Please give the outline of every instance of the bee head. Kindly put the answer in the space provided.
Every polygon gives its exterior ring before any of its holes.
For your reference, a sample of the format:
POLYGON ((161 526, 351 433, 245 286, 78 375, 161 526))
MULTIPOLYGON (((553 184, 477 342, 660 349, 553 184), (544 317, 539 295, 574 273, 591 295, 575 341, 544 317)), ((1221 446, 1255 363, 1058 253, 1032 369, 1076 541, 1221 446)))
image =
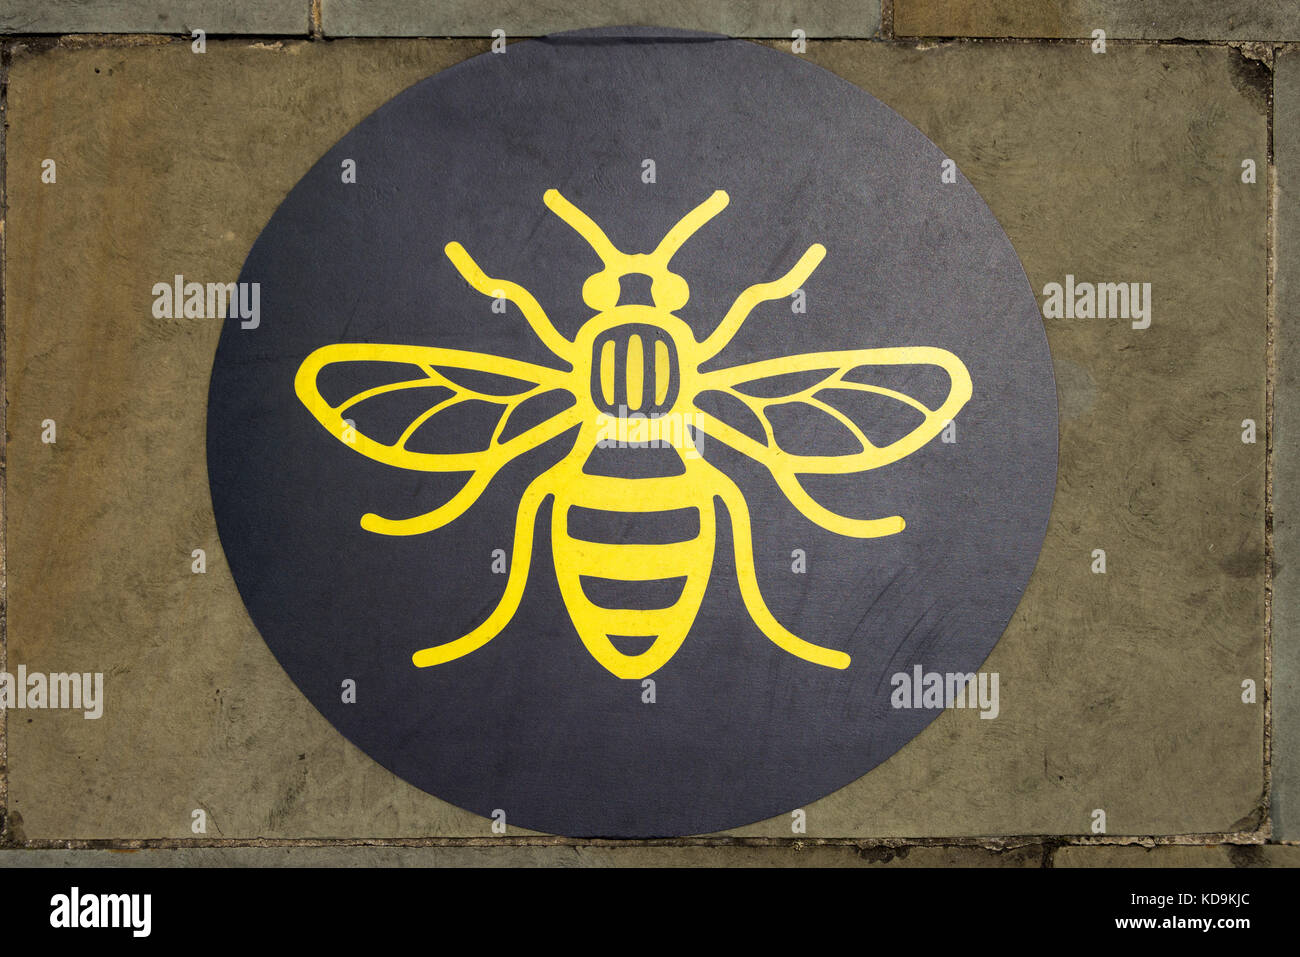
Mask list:
POLYGON ((671 312, 681 309, 689 299, 689 288, 685 278, 665 267, 657 268, 651 257, 643 253, 625 258, 639 268, 621 269, 608 266, 588 278, 583 286, 583 298, 587 305, 598 312, 604 312, 615 308, 621 303, 623 277, 630 275, 642 275, 650 280, 650 295, 655 308, 671 312))

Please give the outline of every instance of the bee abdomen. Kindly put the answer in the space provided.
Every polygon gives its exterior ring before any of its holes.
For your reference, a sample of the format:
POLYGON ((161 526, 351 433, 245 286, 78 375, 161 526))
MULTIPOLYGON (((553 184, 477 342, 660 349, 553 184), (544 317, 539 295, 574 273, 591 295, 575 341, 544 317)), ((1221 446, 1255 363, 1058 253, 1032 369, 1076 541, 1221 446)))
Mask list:
POLYGON ((559 493, 553 514, 552 547, 558 583, 574 624, 585 645, 604 666, 621 677, 634 677, 667 661, 685 638, 699 609, 712 570, 715 530, 713 500, 689 474, 652 478, 626 479, 575 472, 559 493), (638 654, 627 654, 613 640, 649 639, 650 648, 638 654))

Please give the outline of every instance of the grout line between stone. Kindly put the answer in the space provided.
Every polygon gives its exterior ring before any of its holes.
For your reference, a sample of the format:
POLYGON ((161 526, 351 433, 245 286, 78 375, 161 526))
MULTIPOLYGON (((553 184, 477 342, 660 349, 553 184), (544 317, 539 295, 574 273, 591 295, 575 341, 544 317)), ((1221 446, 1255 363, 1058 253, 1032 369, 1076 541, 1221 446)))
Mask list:
POLYGON ((1265 271, 1266 293, 1266 400, 1264 546, 1264 668, 1263 788, 1261 829, 1271 838, 1272 767, 1273 612, 1274 534, 1273 492, 1274 466, 1274 392, 1277 373, 1277 327, 1275 281, 1276 221, 1276 173, 1274 153, 1274 131, 1276 76, 1276 51, 1270 50, 1266 64, 1270 71, 1266 118, 1266 202, 1265 271))
POLYGON ((729 847, 752 848, 775 847, 797 850, 815 847, 855 847, 861 849, 965 848, 1000 853, 1023 848, 1043 847, 1043 867, 1051 867, 1055 851, 1062 847, 1128 847, 1199 846, 1249 847, 1269 844, 1254 834, 1239 833, 1222 835, 1212 834, 1170 836, 1161 838, 1138 836, 1042 835, 977 838, 838 838, 704 837, 631 839, 557 837, 553 836, 382 838, 349 837, 329 838, 270 838, 36 839, 0 844, 0 850, 148 850, 252 847, 281 848, 389 847, 393 848, 550 847, 634 848, 657 847, 701 849, 729 847))
MULTIPOLYGON (((883 19, 880 33, 872 36, 850 35, 820 35, 807 37, 810 43, 829 42, 854 42, 920 47, 1002 45, 1089 46, 1093 41, 1091 37, 904 36, 886 32, 883 19)), ((490 38, 486 34, 350 35, 326 35, 318 13, 321 0, 310 0, 310 17, 308 33, 233 33, 207 32, 207 41, 244 41, 250 44, 309 40, 340 41, 484 40, 490 38)), ((136 45, 161 45, 193 42, 190 34, 145 33, 32 32, 16 34, 0 33, 0 43, 40 42, 53 40, 70 47, 136 45)), ((1106 37, 1108 46, 1197 47, 1219 47, 1238 48, 1258 45, 1276 49, 1300 46, 1300 41, 1106 37)), ((764 42, 790 42, 789 35, 764 36, 747 34, 736 39, 764 42)), ((550 34, 511 34, 509 40, 542 39, 550 34)))
MULTIPOLYGON (((7 349, 6 304, 7 282, 5 233, 7 221, 7 102, 10 56, 9 44, 0 43, 0 435, 4 440, 0 445, 0 672, 8 672, 7 639, 7 414, 8 401, 7 380, 7 349)), ((10 843, 7 750, 7 709, 0 709, 0 848, 10 843)))

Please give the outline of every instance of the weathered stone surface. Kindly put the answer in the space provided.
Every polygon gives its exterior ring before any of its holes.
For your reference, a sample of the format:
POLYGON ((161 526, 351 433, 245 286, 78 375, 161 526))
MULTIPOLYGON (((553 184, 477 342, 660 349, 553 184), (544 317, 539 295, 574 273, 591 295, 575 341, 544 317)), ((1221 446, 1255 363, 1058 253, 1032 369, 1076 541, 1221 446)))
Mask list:
POLYGON ((1275 287, 1277 372, 1274 387, 1274 416, 1275 420, 1273 494, 1274 519, 1272 808, 1275 837, 1300 841, 1300 566, 1300 346, 1300 53, 1288 51, 1277 58, 1274 91, 1274 144, 1276 171, 1276 236, 1275 287))
POLYGON ((201 29, 208 34, 308 34, 309 4, 306 0, 240 0, 221 2, 209 0, 183 0, 143 3, 130 0, 6 0, 0 7, 0 34, 46 33, 161 33, 190 35, 192 30, 201 29))
POLYGON ((779 0, 709 0, 663 0, 651 4, 634 0, 602 0, 577 6, 553 0, 524 4, 503 0, 450 0, 434 4, 405 0, 322 0, 322 25, 327 36, 488 36, 499 28, 509 37, 537 36, 559 31, 596 27, 634 25, 701 30, 737 36, 789 37, 795 29, 802 29, 806 36, 871 37, 880 27, 879 0, 822 0, 808 5, 779 0))
MULTIPOLYGON (((855 42, 823 42, 810 47, 812 59, 880 97, 929 134, 978 188, 1010 235, 1036 292, 1052 280, 1151 281, 1155 306, 1148 330, 1117 320, 1049 320, 1061 392, 1061 470, 1051 528, 1026 598, 985 668, 1002 676, 1002 714, 994 722, 951 711, 871 775, 807 808, 808 837, 1087 833, 1099 807, 1112 834, 1203 833, 1251 827, 1262 792, 1262 704, 1241 703, 1241 680, 1263 681, 1263 443, 1241 443, 1241 419, 1264 421, 1265 186, 1240 183, 1241 159, 1266 160, 1265 75, 1227 48, 1117 46, 1103 59, 1078 46, 979 45, 922 51, 855 42), (1107 550, 1107 574, 1091 574, 1092 549, 1107 550)), ((298 693, 252 628, 223 562, 211 515, 204 463, 206 388, 219 322, 152 318, 151 286, 175 276, 233 281, 252 241, 287 191, 331 144, 373 109, 411 83, 486 48, 485 40, 252 45, 217 41, 199 58, 186 45, 15 53, 9 82, 7 319, 9 667, 105 672, 107 705, 100 721, 54 711, 9 714, 10 823, 19 839, 191 837, 191 811, 206 809, 209 837, 491 836, 488 822, 406 786, 343 740, 298 693), (207 574, 190 574, 191 549, 207 549, 207 574), (41 183, 42 159, 57 160, 57 183, 41 183), (58 443, 41 444, 43 420, 57 420, 58 443)), ((788 817, 742 831, 790 837, 788 817)))
POLYGON ((66 51, 15 57, 10 108, 23 117, 8 142, 9 234, 19 237, 8 262, 9 508, 9 662, 37 669, 105 672, 106 714, 96 722, 68 712, 10 712, 11 825, 18 836, 191 836, 191 811, 206 808, 208 836, 454 833, 488 837, 490 823, 426 797, 380 768, 340 737, 299 694, 253 629, 223 562, 211 512, 204 455, 207 382, 220 321, 153 319, 151 287, 177 273, 212 281, 235 280, 249 247, 279 201, 328 146, 396 91, 483 48, 468 42, 389 45, 376 62, 375 47, 342 43, 339 57, 306 43, 270 47, 210 42, 206 56, 193 56, 187 46, 66 51), (57 421, 57 445, 19 440, 48 417, 57 421), (207 573, 190 574, 193 548, 207 550, 207 573), (39 180, 44 157, 58 162, 55 185, 39 180))
POLYGON ((1093 30, 1104 29, 1108 38, 1176 38, 1198 40, 1300 40, 1300 5, 1272 0, 1248 0, 1242 3, 1187 3, 1180 0, 1144 0, 1138 4, 1121 0, 926 0, 894 0, 894 29, 897 36, 1046 37, 1091 37, 1093 30))
POLYGON ((1166 845, 1154 847, 1130 846, 1067 846, 1056 849, 1053 855, 1054 867, 1159 868, 1300 867, 1300 846, 1221 844, 1212 846, 1166 845))
MULTIPOLYGON (((1242 158, 1265 165, 1265 74, 1229 50, 1118 47, 1102 62, 1080 46, 987 45, 875 53, 845 42, 815 45, 814 59, 890 103, 944 149, 990 204, 1018 251, 1035 291, 1070 274, 1093 281, 1151 281, 1155 303, 1150 329, 1136 330, 1121 320, 1049 320, 1046 325, 1057 368, 1061 416, 1060 473, 1052 520, 1037 569, 1017 614, 984 668, 1001 673, 1005 708, 995 722, 950 711, 878 770, 809 808, 809 833, 966 834, 1087 832, 1093 809, 1105 809, 1110 833, 1211 832, 1249 826, 1262 794, 1262 704, 1242 704, 1241 680, 1263 684, 1263 442, 1242 444, 1240 422, 1265 422, 1265 187, 1240 182, 1242 158), (1106 550, 1107 574, 1091 574, 1092 551, 1106 550)), ((745 833, 781 834, 789 824, 772 822, 745 833)))
POLYGON ((371 846, 317 847, 276 847, 151 849, 125 852, 98 850, 24 850, 0 851, 0 867, 268 867, 481 867, 485 866, 540 867, 854 867, 1039 867, 1043 861, 1044 851, 1038 844, 996 851, 975 847, 906 847, 900 848, 811 845, 764 847, 730 846, 639 846, 634 844, 611 847, 574 845, 560 846, 395 847, 371 846))

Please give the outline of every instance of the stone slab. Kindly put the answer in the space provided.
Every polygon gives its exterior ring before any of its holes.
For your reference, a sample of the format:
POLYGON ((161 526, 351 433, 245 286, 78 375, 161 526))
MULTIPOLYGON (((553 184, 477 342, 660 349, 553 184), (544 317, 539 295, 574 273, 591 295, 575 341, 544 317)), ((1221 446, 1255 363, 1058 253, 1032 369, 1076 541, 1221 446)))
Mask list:
POLYGON ((228 0, 219 3, 212 0, 177 0, 173 2, 140 2, 136 0, 3 0, 0 4, 0 34, 147 33, 191 35, 192 30, 201 29, 210 35, 229 34, 260 34, 307 35, 309 23, 309 0, 228 0))
MULTIPOLYGON (((984 668, 999 672, 1019 704, 992 723, 950 711, 877 771, 818 803, 816 816, 837 832, 931 833, 930 827, 957 827, 964 834, 1085 832, 1094 809, 1105 809, 1110 833, 1214 832, 1254 826, 1262 793, 1262 706, 1240 701, 1243 679, 1263 686, 1263 441, 1241 443, 1241 420, 1265 421, 1265 187, 1240 183, 1242 158, 1264 165, 1267 74, 1227 49, 1119 47, 1104 62, 1080 46, 956 45, 870 57, 850 43, 822 43, 811 50, 816 61, 893 105, 944 149, 985 198, 1012 239, 1035 291, 1067 277, 1153 282, 1156 316, 1146 331, 1114 320, 1048 320, 1047 329, 1056 365, 1061 421, 1060 472, 1051 525, 1037 569, 1018 611, 984 668), (1096 547, 1107 551, 1107 574, 1089 571, 1096 547)), ((775 835, 782 828, 774 822, 752 831, 775 835)))
POLYGON ((1190 3, 1182 0, 990 0, 894 0, 894 31, 898 37, 1091 37, 1093 29, 1105 30, 1107 38, 1172 39, 1223 41, 1278 40, 1300 40, 1300 5, 1274 0, 1253 0, 1230 4, 1206 2, 1190 3))
POLYGON ((880 4, 874 0, 822 0, 807 5, 780 0, 693 0, 662 0, 650 3, 633 0, 602 0, 577 6, 551 0, 525 4, 504 0, 449 0, 434 4, 405 0, 322 0, 322 27, 326 36, 488 36, 500 29, 509 37, 539 36, 558 31, 610 26, 656 26, 712 32, 744 37, 789 37, 796 28, 809 37, 872 37, 880 28, 880 4))
POLYGON ((1054 867, 1068 868, 1089 867, 1114 868, 1211 868, 1244 867, 1289 868, 1300 867, 1300 847, 1287 845, 1221 844, 1217 845, 1163 845, 1154 847, 1082 845, 1060 847, 1055 850, 1052 857, 1054 867))
MULTIPOLYGON (((1266 187, 1239 182, 1242 158, 1266 159, 1266 75, 1228 48, 1127 46, 1099 59, 1080 46, 970 45, 923 50, 839 40, 810 47, 814 60, 878 96, 930 135, 985 197, 1019 252, 1034 290, 1071 274, 1094 281, 1151 281, 1155 306, 1148 330, 1113 320, 1053 320, 1047 324, 1061 391, 1061 467, 1052 525, 1024 601, 985 668, 1002 675, 1002 714, 993 722, 952 710, 876 771, 806 809, 808 837, 1087 834, 1100 807, 1112 834, 1210 833, 1256 827, 1263 788, 1263 705, 1241 703, 1241 681, 1263 682, 1263 442, 1242 444, 1240 421, 1264 422, 1266 187), (1090 572, 1096 547, 1108 554, 1106 575, 1090 572)), ((9 667, 105 672, 107 705, 100 721, 52 711, 9 714, 10 825, 16 839, 191 838, 192 810, 206 811, 209 838, 491 836, 489 823, 405 785, 342 739, 292 686, 250 624, 223 561, 212 521, 204 462, 206 388, 219 322, 152 318, 151 286, 176 275, 233 281, 251 243, 290 187, 350 127, 405 86, 488 47, 479 40, 249 44, 216 41, 202 58, 182 46, 15 51, 9 81, 7 318, 9 667), (191 575, 191 549, 207 549, 207 574, 191 575), (44 158, 57 158, 57 183, 40 183, 44 158), (58 421, 58 443, 41 444, 44 419, 58 421)), ((740 833, 790 837, 786 816, 740 833)))

